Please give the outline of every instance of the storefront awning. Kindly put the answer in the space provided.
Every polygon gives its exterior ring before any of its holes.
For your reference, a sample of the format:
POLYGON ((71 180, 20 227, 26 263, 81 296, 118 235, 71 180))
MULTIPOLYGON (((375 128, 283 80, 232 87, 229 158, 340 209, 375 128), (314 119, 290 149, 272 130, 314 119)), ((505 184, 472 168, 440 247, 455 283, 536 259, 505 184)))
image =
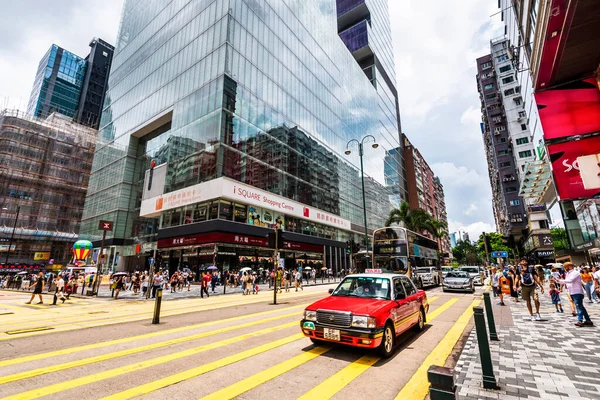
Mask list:
POLYGON ((519 195, 525 199, 528 204, 543 204, 551 202, 555 196, 555 191, 552 177, 552 173, 548 164, 543 160, 541 161, 534 161, 527 164, 524 171, 524 177, 521 184, 519 195))

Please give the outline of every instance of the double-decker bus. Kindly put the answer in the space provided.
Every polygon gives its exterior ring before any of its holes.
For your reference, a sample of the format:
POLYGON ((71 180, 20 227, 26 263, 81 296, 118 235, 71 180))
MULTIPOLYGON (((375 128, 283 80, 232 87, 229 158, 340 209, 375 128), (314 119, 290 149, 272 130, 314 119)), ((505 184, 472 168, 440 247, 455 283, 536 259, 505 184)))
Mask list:
POLYGON ((407 273, 410 267, 413 280, 421 287, 427 284, 439 284, 443 280, 440 267, 438 264, 438 246, 437 242, 424 236, 401 227, 388 227, 375 230, 373 234, 373 268, 388 271, 399 271, 403 273, 407 273), (425 275, 420 279, 417 274, 425 275))

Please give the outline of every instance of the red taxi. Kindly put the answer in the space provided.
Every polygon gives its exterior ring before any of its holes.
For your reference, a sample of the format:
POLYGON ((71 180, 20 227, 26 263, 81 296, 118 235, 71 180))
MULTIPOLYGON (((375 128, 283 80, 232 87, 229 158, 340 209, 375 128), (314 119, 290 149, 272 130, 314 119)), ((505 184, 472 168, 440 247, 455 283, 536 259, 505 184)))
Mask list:
POLYGON ((401 274, 385 273, 359 274, 349 275, 334 289, 330 289, 331 295, 308 306, 304 312, 304 317, 300 324, 303 334, 311 339, 312 343, 334 342, 357 347, 376 348, 383 357, 390 357, 393 353, 397 336, 412 328, 417 331, 423 330, 429 307, 426 294, 423 290, 418 290, 407 276, 401 274))

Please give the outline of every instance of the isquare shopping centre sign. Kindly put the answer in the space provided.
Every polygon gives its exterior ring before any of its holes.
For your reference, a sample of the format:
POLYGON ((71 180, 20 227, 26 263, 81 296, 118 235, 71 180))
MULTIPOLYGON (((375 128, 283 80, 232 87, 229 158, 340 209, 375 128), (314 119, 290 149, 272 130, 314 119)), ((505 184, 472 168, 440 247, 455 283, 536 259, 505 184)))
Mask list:
POLYGON ((338 216, 260 189, 223 177, 143 200, 141 205, 140 216, 145 217, 159 216, 160 212, 191 205, 213 199, 222 198, 279 212, 291 216, 347 230, 351 229, 351 222, 338 216))

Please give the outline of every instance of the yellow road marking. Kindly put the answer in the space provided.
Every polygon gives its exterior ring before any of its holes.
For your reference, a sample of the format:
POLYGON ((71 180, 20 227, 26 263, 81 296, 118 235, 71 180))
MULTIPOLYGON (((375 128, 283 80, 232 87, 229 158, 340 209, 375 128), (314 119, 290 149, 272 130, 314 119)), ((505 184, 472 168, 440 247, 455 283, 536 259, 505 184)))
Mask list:
POLYGON ((299 315, 300 311, 287 314, 245 323, 210 331, 151 344, 101 355, 39 368, 10 375, 0 377, 0 384, 3 384, 23 379, 26 379, 45 374, 64 370, 103 361, 156 349, 219 334, 270 322, 299 315))
POLYGON ((472 308, 480 304, 480 300, 474 300, 459 318, 438 344, 423 362, 412 377, 397 395, 395 400, 409 399, 424 399, 428 392, 429 386, 427 378, 427 371, 431 365, 443 365, 469 322, 473 313, 472 308))
POLYGON ((102 398, 102 400, 107 400, 126 399, 147 394, 168 386, 193 378, 214 370, 265 352, 300 339, 304 338, 303 334, 299 333, 259 346, 253 348, 198 367, 187 370, 137 387, 102 398))
POLYGON ((438 316, 449 308, 456 303, 459 299, 457 298, 452 298, 430 313, 427 314, 427 321, 428 323, 433 320, 438 316))
MULTIPOLYGON (((108 325, 125 322, 139 321, 148 318, 152 315, 152 310, 149 309, 141 312, 136 308, 129 307, 126 309, 122 309, 125 315, 117 316, 108 314, 98 315, 102 318, 81 319, 80 317, 72 322, 65 322, 64 317, 56 317, 60 319, 61 323, 51 323, 55 331, 67 331, 80 329, 84 327, 91 327, 108 325)), ((255 300, 248 302, 240 302, 239 299, 232 299, 227 302, 223 302, 208 304, 204 304, 199 308, 196 300, 193 305, 195 308, 187 306, 181 302, 174 302, 173 306, 175 309, 171 311, 162 311, 162 317, 186 314, 196 312, 212 310, 234 306, 247 305, 259 303, 263 302, 265 298, 261 299, 257 295, 255 300)), ((16 324, 15 329, 28 328, 22 324, 16 324)), ((20 336, 20 337, 37 335, 34 332, 20 336)), ((12 339, 11 337, 3 336, 0 341, 12 339)), ((306 292, 306 296, 311 295, 311 292, 306 292)), ((146 304, 153 306, 151 302, 146 304)), ((39 322, 39 318, 34 320, 39 322)))
POLYGON ((236 397, 289 371, 316 358, 331 349, 324 347, 317 347, 276 365, 263 371, 225 388, 204 397, 200 400, 228 400, 236 397))
POLYGON ((319 400, 329 399, 377 362, 381 358, 372 356, 364 356, 347 366, 299 398, 299 400, 321 399, 319 400))
MULTIPOLYGON (((298 321, 288 323, 242 335, 178 352, 132 364, 97 373, 67 381, 55 384, 6 397, 2 400, 21 400, 32 399, 49 395, 100 381, 147 368, 177 360, 183 357, 187 357, 255 337, 271 333, 294 326, 298 326, 298 321)), ((286 339, 290 342, 302 338, 304 334, 298 334, 272 342, 268 346, 278 343, 276 347, 283 344, 286 339)), ((141 386, 130 390, 147 390, 141 388, 146 388, 179 375, 185 374, 190 371, 175 375, 156 381, 151 384, 141 386)), ((219 362, 254 351, 262 346, 258 347, 218 361, 219 362)), ((202 368, 215 363, 211 363, 199 368, 202 368)), ((267 350, 262 350, 254 354, 257 354, 267 350)), ((181 380, 177 380, 172 383, 178 383, 181 380)))
MULTIPOLYGON (((381 359, 380 357, 368 356, 364 356, 344 368, 321 383, 299 398, 303 400, 318 399, 329 399, 381 359)), ((447 301, 435 310, 428 314, 428 322, 432 321, 458 301, 457 297, 447 301)), ((432 301, 437 300, 437 297, 431 300, 432 301)))
POLYGON ((44 353, 31 355, 7 360, 0 361, 0 367, 50 358, 53 358, 79 352, 131 342, 159 336, 171 334, 224 323, 233 322, 245 319, 256 317, 287 311, 298 308, 304 308, 306 304, 270 311, 266 311, 253 314, 213 321, 177 328, 140 335, 103 342, 90 344, 44 353))
POLYGON ((14 335, 31 332, 35 332, 42 331, 51 330, 54 328, 50 327, 34 327, 36 328, 31 328, 20 330, 8 331, 4 332, 9 335, 14 335))

